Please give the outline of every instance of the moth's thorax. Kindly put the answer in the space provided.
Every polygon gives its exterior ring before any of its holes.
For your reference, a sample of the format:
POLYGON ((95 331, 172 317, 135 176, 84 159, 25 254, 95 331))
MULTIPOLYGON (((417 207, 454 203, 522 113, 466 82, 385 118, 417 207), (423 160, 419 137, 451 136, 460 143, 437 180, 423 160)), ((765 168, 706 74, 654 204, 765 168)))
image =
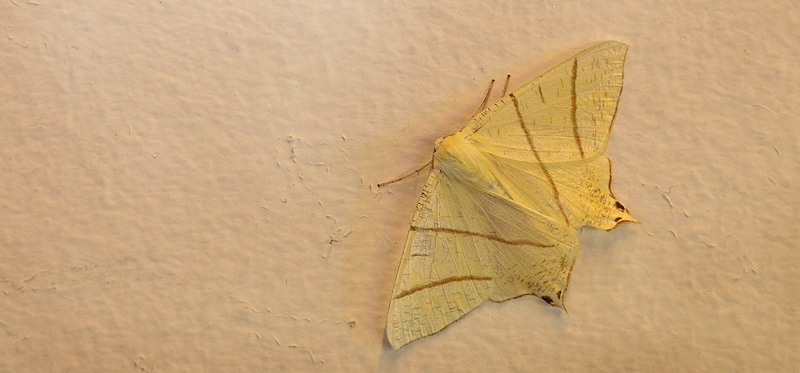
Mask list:
POLYGON ((486 156, 478 150, 462 132, 458 132, 454 134, 437 140, 434 149, 434 167, 438 169, 442 172, 461 180, 477 182, 483 180, 483 182, 492 171, 487 168, 490 163, 486 161, 486 156))

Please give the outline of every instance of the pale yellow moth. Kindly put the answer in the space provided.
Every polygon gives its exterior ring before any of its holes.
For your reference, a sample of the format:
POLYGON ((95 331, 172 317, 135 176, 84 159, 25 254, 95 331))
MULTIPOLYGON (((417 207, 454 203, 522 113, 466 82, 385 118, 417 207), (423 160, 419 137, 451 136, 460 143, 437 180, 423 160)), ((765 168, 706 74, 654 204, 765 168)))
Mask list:
POLYGON ((612 40, 590 47, 504 97, 472 118, 461 131, 436 141, 431 170, 418 202, 405 243, 389 307, 386 328, 387 339, 396 350, 414 340, 436 333, 488 300, 499 302, 530 294, 539 297, 552 306, 562 308, 572 268, 579 250, 578 229, 584 225, 610 230, 627 221, 635 221, 610 191, 611 174, 609 158, 604 154, 622 89, 623 67, 627 45, 612 40))

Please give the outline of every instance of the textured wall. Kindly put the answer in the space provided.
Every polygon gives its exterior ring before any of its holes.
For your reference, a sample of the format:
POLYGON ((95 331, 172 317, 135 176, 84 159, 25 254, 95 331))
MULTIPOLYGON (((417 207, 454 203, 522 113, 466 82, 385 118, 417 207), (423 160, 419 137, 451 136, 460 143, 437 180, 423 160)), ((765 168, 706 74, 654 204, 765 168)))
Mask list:
POLYGON ((760 2, 522 1, 497 6, 484 1, 372 2, 205 1, 192 4, 169 2, 73 2, 9 0, 0 4, 0 62, 0 371, 207 371, 306 370, 487 371, 570 369, 583 370, 772 370, 800 366, 800 254, 797 228, 800 119, 800 12, 791 1, 760 2), (476 109, 490 79, 513 74, 512 88, 594 42, 613 39, 630 44, 623 96, 607 152, 614 163, 614 192, 640 222, 608 232, 585 228, 567 299, 569 316, 532 297, 482 307, 440 333, 393 352, 383 337, 385 315, 402 243, 424 178, 412 178, 385 190, 372 187, 427 162, 435 139, 458 130, 476 109))

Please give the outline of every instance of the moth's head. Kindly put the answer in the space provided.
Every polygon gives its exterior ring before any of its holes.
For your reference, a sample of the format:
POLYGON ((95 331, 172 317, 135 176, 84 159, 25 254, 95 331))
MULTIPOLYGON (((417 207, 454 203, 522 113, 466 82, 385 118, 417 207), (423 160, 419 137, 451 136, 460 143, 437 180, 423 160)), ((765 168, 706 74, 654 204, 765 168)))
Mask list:
POLYGON ((443 137, 445 138, 440 138, 435 141, 434 148, 434 152, 437 152, 441 147, 444 141, 447 137, 443 137))
POLYGON ((454 135, 450 135, 438 139, 435 141, 433 155, 432 160, 434 168, 439 168, 442 158, 446 158, 445 154, 449 153, 448 150, 452 148, 452 139, 454 135))
POLYGON ((461 179, 472 179, 475 175, 483 170, 485 160, 480 153, 460 131, 454 134, 437 140, 434 147, 434 153, 433 157, 434 167, 445 173, 455 176, 461 179))
POLYGON ((465 139, 461 133, 457 131, 457 133, 437 139, 434 145, 434 153, 439 151, 446 152, 451 151, 458 146, 458 143, 463 142, 465 139))

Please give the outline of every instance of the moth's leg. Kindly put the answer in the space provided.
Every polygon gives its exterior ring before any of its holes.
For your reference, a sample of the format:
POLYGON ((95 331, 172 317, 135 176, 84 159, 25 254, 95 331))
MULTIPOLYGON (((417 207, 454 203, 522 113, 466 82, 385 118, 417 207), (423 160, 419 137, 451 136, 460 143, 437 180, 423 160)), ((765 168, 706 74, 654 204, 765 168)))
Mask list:
POLYGON ((377 187, 381 187, 398 182, 408 177, 420 172, 432 164, 432 161, 429 161, 429 162, 422 166, 416 170, 411 172, 410 173, 396 179, 390 181, 377 184, 377 187))
MULTIPOLYGON (((493 78, 490 83, 490 85, 478 111, 477 111, 475 115, 476 115, 481 112, 485 109, 495 81, 493 78)), ((506 79, 503 91, 500 97, 504 97, 506 94, 511 76, 509 74, 506 79)))
POLYGON ((511 75, 509 74, 508 73, 507 77, 501 97, 505 97, 509 83, 511 75))
POLYGON ((488 100, 489 97, 492 90, 493 85, 495 81, 496 80, 492 79, 486 94, 481 104, 481 105, 475 115, 476 115, 484 110, 487 104, 488 100))

